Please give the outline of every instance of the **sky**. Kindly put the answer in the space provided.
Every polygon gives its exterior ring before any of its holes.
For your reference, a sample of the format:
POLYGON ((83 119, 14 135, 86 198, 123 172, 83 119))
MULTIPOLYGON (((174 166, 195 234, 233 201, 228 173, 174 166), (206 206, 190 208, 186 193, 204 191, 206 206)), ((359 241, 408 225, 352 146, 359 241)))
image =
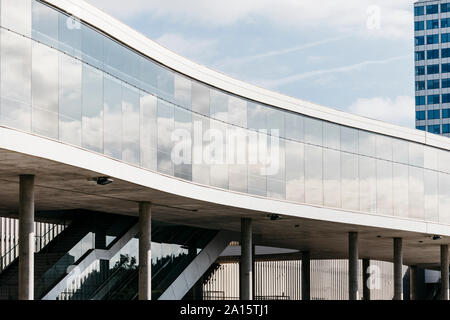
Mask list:
POLYGON ((325 106, 400 125, 414 128, 414 31, 413 0, 226 0, 126 0, 87 0, 87 1, 169 49, 191 60, 238 79, 277 92, 325 106))

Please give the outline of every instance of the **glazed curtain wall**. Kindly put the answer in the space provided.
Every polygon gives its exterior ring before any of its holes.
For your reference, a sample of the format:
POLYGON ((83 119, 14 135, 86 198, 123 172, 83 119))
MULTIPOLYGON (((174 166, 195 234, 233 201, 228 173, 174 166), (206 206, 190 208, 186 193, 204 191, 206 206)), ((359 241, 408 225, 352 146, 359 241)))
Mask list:
MULTIPOLYGON (((36 0, 1 0, 1 68, 1 91, 0 124, 76 145, 148 169, 207 185, 266 197, 335 208, 411 218, 450 224, 450 155, 447 151, 331 123, 274 108, 225 93, 171 71, 127 48, 88 26, 36 0), (184 129, 190 132, 199 122, 204 133, 209 129, 221 131, 239 128, 250 134, 262 129, 278 129, 280 137, 278 158, 280 165, 275 175, 261 175, 261 165, 250 163, 247 155, 242 163, 227 164, 195 163, 175 163, 170 156, 175 143, 170 136, 175 129, 184 129)), ((196 149, 208 143, 194 139, 189 146, 194 157, 196 149)), ((243 141, 248 152, 250 141, 243 141)))

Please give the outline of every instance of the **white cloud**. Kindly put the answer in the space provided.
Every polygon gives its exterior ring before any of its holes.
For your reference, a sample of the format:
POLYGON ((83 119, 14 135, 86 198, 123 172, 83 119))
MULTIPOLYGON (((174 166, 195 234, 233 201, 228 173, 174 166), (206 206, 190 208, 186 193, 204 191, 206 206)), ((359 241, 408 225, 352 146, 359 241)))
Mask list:
POLYGON ((325 75, 348 72, 360 69, 369 66, 376 65, 380 65, 387 64, 401 60, 411 58, 411 55, 404 55, 380 60, 370 60, 356 63, 350 65, 332 68, 311 71, 280 78, 279 79, 259 80, 253 81, 262 87, 269 88, 274 88, 302 80, 312 77, 320 77, 325 75))
POLYGON ((176 33, 167 33, 154 40, 168 49, 188 58, 202 60, 214 55, 217 41, 213 39, 205 39, 192 37, 190 38, 184 37, 183 35, 176 33))
POLYGON ((256 18, 264 18, 269 22, 278 26, 314 29, 316 28, 333 30, 335 32, 354 32, 392 38, 412 36, 412 23, 413 19, 412 8, 414 0, 348 0, 344 1, 328 0, 277 0, 230 0, 226 1, 192 0, 188 2, 181 0, 129 0, 125 6, 121 0, 87 0, 91 3, 120 18, 130 18, 139 14, 148 14, 178 22, 201 25, 216 26, 226 26, 241 22, 252 22, 256 18), (379 21, 380 28, 367 28, 374 22, 379 21), (380 8, 374 11, 368 8, 380 8))
POLYGON ((346 111, 366 117, 391 123, 407 127, 415 127, 414 114, 415 106, 414 97, 410 96, 398 96, 394 99, 384 97, 366 98, 361 98, 356 100, 346 111))

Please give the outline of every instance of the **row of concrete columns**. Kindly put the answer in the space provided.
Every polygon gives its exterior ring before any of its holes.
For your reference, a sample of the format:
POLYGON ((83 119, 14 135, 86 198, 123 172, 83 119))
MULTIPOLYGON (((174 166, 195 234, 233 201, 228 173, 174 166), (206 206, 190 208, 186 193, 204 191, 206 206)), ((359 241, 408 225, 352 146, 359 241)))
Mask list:
MULTIPOLYGON (((34 300, 34 294, 34 175, 20 175, 19 234, 19 284, 18 288, 20 300, 34 300)), ((139 207, 139 300, 150 300, 152 295, 151 288, 151 202, 140 202, 139 207)), ((252 231, 252 220, 248 218, 241 218, 241 235, 240 286, 240 300, 253 300, 253 254, 252 231)), ((349 276, 349 300, 356 300, 358 296, 358 233, 350 232, 348 236, 349 276)), ((394 238, 394 299, 399 300, 403 299, 402 256, 402 238, 394 238)), ((448 245, 441 245, 441 252, 441 299, 449 300, 449 266, 448 245)), ((302 299, 310 300, 310 252, 302 252, 302 299)), ((370 265, 370 260, 363 258, 363 284, 363 296, 365 300, 370 300, 370 290, 367 286, 368 275, 367 271, 370 265)), ((415 286, 413 282, 412 288, 412 296, 414 297, 415 286)), ((411 268, 413 281, 415 269, 411 268)))

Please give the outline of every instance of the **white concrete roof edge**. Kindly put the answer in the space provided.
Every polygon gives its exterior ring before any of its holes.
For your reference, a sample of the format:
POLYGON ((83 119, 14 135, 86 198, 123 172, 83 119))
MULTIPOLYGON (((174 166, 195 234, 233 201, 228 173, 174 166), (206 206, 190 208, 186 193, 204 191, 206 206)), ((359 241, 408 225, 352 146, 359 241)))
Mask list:
MULTIPOLYGON (((132 48, 168 67, 192 78, 236 95, 283 109, 300 113, 305 115, 348 126, 416 142, 427 144, 441 148, 450 149, 450 140, 445 140, 425 132, 363 117, 304 101, 265 89, 237 80, 180 56, 158 44, 142 34, 84 1, 78 0, 41 0, 72 14, 76 15, 84 21, 96 27, 112 37, 126 44, 132 48)), ((411 106, 411 112, 414 112, 414 106, 411 106)))
POLYGON ((430 232, 439 234, 443 236, 450 236, 450 225, 446 225, 396 217, 326 208, 303 204, 298 204, 280 200, 269 199, 205 186, 164 175, 116 160, 97 153, 39 136, 0 126, 0 149, 3 149, 45 159, 92 171, 118 179, 146 187, 192 199, 251 210, 302 218, 363 226, 389 229, 394 230, 416 232, 426 234, 430 232))

